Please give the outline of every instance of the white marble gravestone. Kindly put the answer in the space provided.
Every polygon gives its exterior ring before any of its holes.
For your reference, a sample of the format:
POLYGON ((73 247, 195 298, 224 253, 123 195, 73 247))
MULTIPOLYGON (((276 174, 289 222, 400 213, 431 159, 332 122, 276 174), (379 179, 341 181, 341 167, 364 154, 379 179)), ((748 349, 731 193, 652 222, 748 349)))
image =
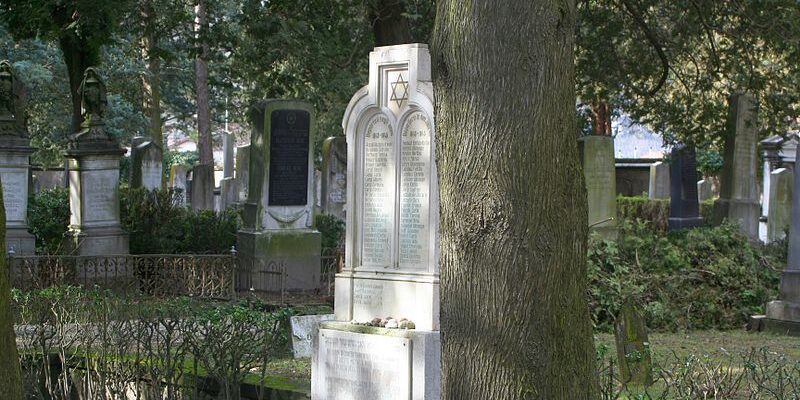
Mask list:
POLYGON ((23 85, 15 76, 12 65, 6 61, 1 61, 0 66, 0 104, 4 105, 0 110, 0 179, 5 210, 5 238, 7 251, 20 255, 33 255, 35 251, 35 237, 28 232, 26 223, 29 190, 30 164, 30 155, 36 150, 30 147, 26 118, 25 90, 23 85))
POLYGON ((346 398, 355 400, 384 398, 418 400, 438 399, 440 391, 439 280, 438 249, 438 188, 435 160, 435 135, 429 50, 425 44, 412 44, 376 48, 370 55, 370 83, 354 95, 345 113, 343 124, 347 139, 346 244, 345 266, 342 272, 336 275, 335 314, 337 322, 322 323, 312 366, 312 398, 316 400, 346 398), (386 317, 405 318, 414 322, 416 329, 402 330, 354 325, 351 321, 365 322, 386 317), (373 389, 382 386, 393 389, 383 392, 373 389))

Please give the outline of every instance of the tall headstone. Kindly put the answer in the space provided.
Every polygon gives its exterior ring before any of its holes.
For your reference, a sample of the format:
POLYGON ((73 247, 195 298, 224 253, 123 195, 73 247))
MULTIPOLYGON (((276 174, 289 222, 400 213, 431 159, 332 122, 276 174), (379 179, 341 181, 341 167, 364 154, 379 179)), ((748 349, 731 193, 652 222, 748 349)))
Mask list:
POLYGON ((4 60, 0 64, 0 178, 6 217, 6 249, 22 255, 33 255, 35 251, 35 237, 27 232, 27 211, 30 177, 30 156, 35 149, 31 148, 27 130, 24 87, 15 77, 11 64, 4 60))
POLYGON ((322 185, 321 206, 324 212, 343 220, 345 216, 345 212, 347 184, 347 143, 345 137, 329 137, 323 143, 322 154, 323 158, 322 177, 322 185))
POLYGON ((192 210, 214 210, 214 168, 213 164, 197 164, 192 169, 192 177, 190 198, 192 210))
POLYGON ((133 137, 131 145, 131 168, 130 185, 135 188, 140 187, 150 190, 161 188, 161 184, 163 172, 162 161, 162 152, 160 148, 157 144, 142 137, 133 137))
POLYGON ((660 161, 650 165, 650 172, 648 198, 653 199, 665 199, 670 197, 670 168, 668 164, 660 161))
POLYGON ((71 136, 68 149, 65 153, 69 165, 70 206, 71 216, 69 229, 71 250, 74 254, 83 256, 129 254, 128 236, 121 228, 119 208, 119 160, 125 152, 119 145, 115 138, 105 131, 104 115, 107 106, 105 85, 93 68, 87 68, 80 89, 83 121, 80 126, 80 131, 71 136))
POLYGON ((697 184, 698 201, 702 202, 713 198, 713 184, 708 178, 700 180, 697 184))
POLYGON ((761 214, 759 220, 759 239, 765 242, 769 241, 768 224, 771 188, 771 172, 780 167, 781 162, 780 153, 781 146, 784 141, 783 137, 779 135, 773 135, 759 142, 762 152, 763 159, 762 168, 761 203, 761 214))
POLYGON ((168 181, 168 185, 170 188, 179 189, 182 195, 182 204, 186 205, 187 199, 187 177, 190 167, 187 165, 172 165, 170 168, 170 172, 168 181))
POLYGON ((220 182, 220 205, 219 209, 224 210, 233 206, 239 202, 238 198, 239 192, 237 186, 236 187, 237 181, 232 177, 224 177, 220 182))
POLYGON ((335 322, 323 322, 317 338, 312 365, 312 399, 394 399, 431 400, 440 398, 439 268, 438 261, 438 188, 435 160, 435 136, 430 56, 427 45, 410 44, 376 48, 370 55, 370 83, 355 94, 345 112, 343 126, 347 139, 346 259, 343 271, 335 276, 335 322))
POLYGON ((697 188, 697 179, 695 149, 691 146, 675 145, 672 151, 672 159, 670 163, 671 184, 670 213, 668 220, 668 227, 670 231, 698 227, 703 225, 703 220, 699 215, 699 208, 697 188))
POLYGON ((735 94, 730 99, 730 104, 724 154, 720 197, 716 202, 714 208, 714 222, 719 223, 726 219, 739 224, 742 232, 752 239, 758 239, 758 226, 760 214, 759 196, 756 185, 757 156, 756 147, 758 130, 757 125, 757 104, 753 96, 749 94, 735 94))
MULTIPOLYGON (((766 330, 800 336, 800 195, 796 192, 800 186, 800 173, 794 173, 793 178, 793 191, 792 202, 791 223, 789 235, 789 240, 787 266, 781 277, 780 290, 780 299, 768 303, 766 309, 766 318, 762 323, 766 330)), ((800 151, 800 147, 796 148, 800 151)))
POLYGON ((771 172, 769 202, 769 214, 767 222, 767 244, 785 238, 787 232, 791 222, 793 182, 793 170, 789 168, 780 168, 771 172))
MULTIPOLYGON (((240 264, 244 269, 256 274, 268 265, 283 263, 287 269, 286 285, 288 289, 308 290, 319 288, 320 282, 321 234, 313 228, 314 201, 313 184, 313 148, 312 131, 314 124, 314 114, 311 106, 304 102, 280 100, 266 100, 254 105, 250 114, 253 127, 251 142, 249 182, 247 200, 243 207, 243 227, 238 236, 240 264)), ((260 290, 256 281, 255 289, 260 290)))
POLYGON ((235 164, 235 178, 238 191, 238 198, 237 202, 242 203, 246 201, 249 183, 249 171, 250 149, 250 145, 242 146, 237 148, 235 164))
POLYGON ((602 237, 610 239, 615 238, 617 233, 616 188, 614 149, 614 142, 611 136, 588 135, 579 139, 579 147, 581 151, 581 158, 584 174, 588 205, 588 222, 591 230, 599 233, 602 237))
POLYGON ((234 167, 235 158, 234 154, 235 146, 234 138, 232 134, 228 132, 222 133, 223 143, 223 178, 234 178, 234 167))

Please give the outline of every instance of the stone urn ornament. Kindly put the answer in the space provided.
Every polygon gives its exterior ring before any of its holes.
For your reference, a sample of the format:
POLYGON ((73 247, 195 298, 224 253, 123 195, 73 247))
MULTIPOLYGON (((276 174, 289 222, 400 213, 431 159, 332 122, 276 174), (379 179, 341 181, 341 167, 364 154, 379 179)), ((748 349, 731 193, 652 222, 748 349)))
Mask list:
POLYGON ((79 131, 71 137, 70 144, 70 149, 79 150, 98 150, 112 148, 118 149, 119 145, 114 137, 106 132, 104 119, 107 102, 106 86, 94 67, 88 67, 85 72, 83 80, 79 88, 79 92, 81 100, 81 112, 82 120, 79 131))

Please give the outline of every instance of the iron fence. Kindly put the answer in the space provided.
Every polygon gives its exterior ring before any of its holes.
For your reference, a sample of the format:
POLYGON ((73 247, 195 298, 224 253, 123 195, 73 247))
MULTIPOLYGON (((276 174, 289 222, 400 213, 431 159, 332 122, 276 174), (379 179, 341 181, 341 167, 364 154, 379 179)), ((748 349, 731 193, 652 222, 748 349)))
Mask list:
POLYGON ((260 286, 284 298, 286 270, 284 265, 270 266, 253 270, 238 267, 236 250, 232 249, 229 254, 206 255, 184 254, 75 256, 64 255, 44 256, 17 256, 10 252, 8 259, 11 286, 24 291, 64 285, 106 288, 121 293, 140 293, 158 297, 187 296, 206 298, 233 299, 244 293, 253 292, 252 282, 261 282, 260 286))

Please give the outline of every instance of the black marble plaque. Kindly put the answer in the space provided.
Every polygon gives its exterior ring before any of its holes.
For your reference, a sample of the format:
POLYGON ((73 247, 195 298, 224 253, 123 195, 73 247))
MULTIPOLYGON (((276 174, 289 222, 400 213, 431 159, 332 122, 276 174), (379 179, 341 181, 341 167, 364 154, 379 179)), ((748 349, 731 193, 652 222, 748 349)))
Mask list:
POLYGON ((280 206, 302 206, 308 203, 308 183, 309 173, 308 169, 309 155, 310 116, 308 112, 303 110, 274 110, 271 115, 270 154, 269 175, 269 205, 280 206))

